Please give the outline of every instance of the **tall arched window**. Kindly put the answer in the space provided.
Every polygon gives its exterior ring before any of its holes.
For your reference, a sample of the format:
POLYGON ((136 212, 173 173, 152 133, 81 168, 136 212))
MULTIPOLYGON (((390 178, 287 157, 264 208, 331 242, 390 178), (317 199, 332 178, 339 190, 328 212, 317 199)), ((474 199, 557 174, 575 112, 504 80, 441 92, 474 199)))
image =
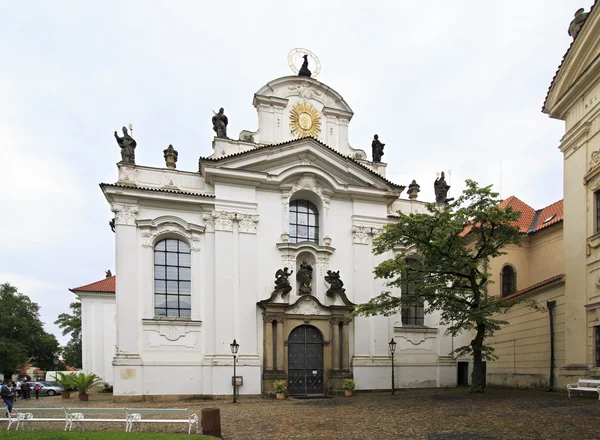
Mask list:
MULTIPOLYGON (((401 311, 402 315, 402 325, 415 325, 424 326, 424 305, 422 301, 418 301, 409 307, 403 307, 401 311)), ((401 289, 401 295, 416 295, 418 287, 419 279, 420 278, 417 273, 409 271, 403 273, 401 289)), ((411 258, 406 259, 406 264, 410 267, 415 267, 420 263, 416 260, 411 258)))
POLYGON ((516 292, 516 272, 512 266, 507 264, 503 267, 501 275, 502 279, 501 283, 502 289, 502 296, 508 296, 516 292))
POLYGON ((311 202, 307 200, 295 200, 290 203, 290 221, 289 228, 290 242, 295 243, 306 241, 317 243, 319 243, 319 213, 317 207, 311 202))
POLYGON ((166 239, 156 243, 154 250, 155 316, 182 317, 191 317, 191 258, 189 245, 183 241, 175 239, 166 239))

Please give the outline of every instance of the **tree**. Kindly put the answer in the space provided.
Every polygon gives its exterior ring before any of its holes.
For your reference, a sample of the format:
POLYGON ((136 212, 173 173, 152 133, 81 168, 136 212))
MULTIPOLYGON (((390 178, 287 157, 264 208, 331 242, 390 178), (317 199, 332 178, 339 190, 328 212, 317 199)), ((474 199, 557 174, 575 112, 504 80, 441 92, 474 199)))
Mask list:
POLYGON ((39 360, 43 362, 49 358, 53 359, 57 356, 58 344, 55 338, 44 331, 39 315, 39 306, 27 296, 19 293, 17 288, 5 282, 0 287, 0 310, 2 314, 0 321, 0 370, 5 377, 9 377, 25 365, 29 359, 33 361, 39 360))
MULTIPOLYGON (((391 287, 400 287, 403 281, 414 282, 417 286, 415 294, 396 296, 389 292, 384 292, 366 303, 358 305, 354 313, 365 316, 382 315, 389 316, 399 313, 402 308, 426 304, 426 313, 440 311, 440 324, 448 326, 445 334, 455 336, 463 332, 470 332, 475 335, 470 344, 454 350, 454 356, 473 355, 472 392, 483 392, 485 376, 483 361, 496 359, 492 347, 485 345, 485 340, 508 322, 498 319, 500 314, 519 301, 486 295, 490 276, 486 271, 489 260, 507 253, 501 250, 509 245, 521 246, 519 229, 515 225, 521 214, 509 207, 503 209, 499 207, 500 200, 497 193, 491 191, 491 186, 480 188, 476 182, 467 179, 466 188, 458 199, 444 208, 432 203, 426 204, 428 213, 399 214, 400 218, 396 223, 388 224, 374 243, 374 253, 379 254, 398 249, 396 256, 381 263, 374 270, 376 277, 388 280, 387 285, 391 287), (414 264, 414 259, 406 259, 410 255, 416 255, 418 264, 414 264)), ((529 306, 538 308, 530 301, 529 306)))
POLYGON ((71 338, 62 351, 63 358, 68 365, 78 368, 82 368, 82 363, 81 318, 81 301, 77 301, 70 304, 72 312, 71 314, 65 313, 60 314, 55 322, 62 330, 62 334, 65 335, 70 334, 71 338))
POLYGON ((46 371, 55 369, 55 365, 54 362, 60 350, 59 344, 56 338, 53 334, 48 334, 46 333, 36 340, 33 341, 33 354, 30 360, 31 363, 40 369, 46 371))

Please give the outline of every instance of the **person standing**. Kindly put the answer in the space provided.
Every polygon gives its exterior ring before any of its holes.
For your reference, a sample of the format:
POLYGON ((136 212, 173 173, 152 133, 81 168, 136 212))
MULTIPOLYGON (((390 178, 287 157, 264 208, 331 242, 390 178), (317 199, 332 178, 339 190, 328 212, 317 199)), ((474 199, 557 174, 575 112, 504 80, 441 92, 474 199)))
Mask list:
POLYGON ((0 395, 3 401, 7 407, 6 417, 10 417, 13 408, 15 395, 15 388, 14 383, 12 379, 8 379, 5 385, 2 385, 0 389, 0 395))
POLYGON ((39 400, 39 393, 41 388, 39 384, 40 383, 36 383, 36 385, 34 387, 35 396, 36 400, 39 400))
POLYGON ((21 397, 22 399, 21 385, 22 385, 20 380, 18 378, 16 382, 13 382, 14 392, 14 398, 16 401, 17 397, 21 397))
POLYGON ((24 380, 21 386, 21 392, 22 398, 26 400, 30 400, 31 388, 31 387, 30 383, 26 380, 24 380))

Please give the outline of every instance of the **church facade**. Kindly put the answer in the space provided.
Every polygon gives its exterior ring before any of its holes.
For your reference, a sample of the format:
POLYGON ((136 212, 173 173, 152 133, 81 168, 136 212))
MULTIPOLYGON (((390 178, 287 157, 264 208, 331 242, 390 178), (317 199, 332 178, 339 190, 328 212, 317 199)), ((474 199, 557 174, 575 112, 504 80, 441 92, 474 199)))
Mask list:
MULTIPOLYGON (((222 109, 214 117, 213 155, 199 158, 198 171, 176 170, 177 151, 166 149, 164 169, 134 164, 135 141, 124 131, 124 138, 116 137, 123 151, 116 182, 99 185, 115 216, 116 294, 83 292, 84 371, 101 368, 114 385, 114 399, 147 399, 157 395, 205 397, 232 394, 233 358, 229 345, 235 340, 239 344, 236 371, 242 378, 239 394, 272 393, 275 380, 286 380, 290 394, 330 394, 342 388, 343 378, 354 378, 357 389, 390 390, 392 361, 388 344, 393 337, 397 344, 394 362, 397 387, 454 386, 457 382, 457 360, 450 355, 453 349, 470 342, 446 336, 436 314, 425 314, 421 306, 391 317, 351 317, 352 305, 365 302, 389 288, 373 275, 373 267, 395 254, 373 255, 372 242, 397 212, 424 212, 424 203, 417 200, 418 185, 405 186, 386 180, 386 164, 380 162, 384 144, 374 140, 373 153, 378 162, 371 162, 364 151, 350 147, 347 130, 354 112, 338 92, 301 71, 301 75, 278 78, 256 91, 253 102, 258 114, 258 130, 243 130, 235 140, 227 136, 227 117, 222 109), (107 332, 89 323, 110 322, 111 317, 94 315, 114 311, 114 353, 94 349, 107 332)), ((411 286, 392 290, 397 294, 410 294, 411 286)), ((102 348, 112 346, 104 338, 102 348)))

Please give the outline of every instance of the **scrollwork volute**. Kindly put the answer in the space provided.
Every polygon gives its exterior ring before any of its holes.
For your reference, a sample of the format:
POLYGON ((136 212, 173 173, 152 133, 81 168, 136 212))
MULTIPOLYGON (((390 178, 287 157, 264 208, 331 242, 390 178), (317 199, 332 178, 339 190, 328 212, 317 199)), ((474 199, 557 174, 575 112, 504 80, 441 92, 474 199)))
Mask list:
POLYGON ((136 226, 136 221, 137 215, 139 212, 139 207, 135 205, 123 204, 113 204, 111 207, 111 211, 115 213, 115 225, 125 225, 136 226))
POLYGON ((235 218, 235 213, 224 211, 213 211, 212 215, 214 219, 214 225, 215 231, 233 231, 233 222, 235 218))
POLYGON ((256 234, 257 230, 257 225, 259 217, 258 215, 246 214, 237 214, 236 217, 239 223, 239 232, 243 233, 247 233, 256 234))
POLYGON ((600 166, 600 150, 598 150, 591 153, 591 159, 588 166, 588 171, 590 171, 594 169, 599 166, 600 166))
POLYGON ((356 244, 369 244, 369 237, 375 238, 382 233, 383 229, 382 227, 375 227, 367 226, 353 225, 352 229, 353 237, 353 242, 356 244))

